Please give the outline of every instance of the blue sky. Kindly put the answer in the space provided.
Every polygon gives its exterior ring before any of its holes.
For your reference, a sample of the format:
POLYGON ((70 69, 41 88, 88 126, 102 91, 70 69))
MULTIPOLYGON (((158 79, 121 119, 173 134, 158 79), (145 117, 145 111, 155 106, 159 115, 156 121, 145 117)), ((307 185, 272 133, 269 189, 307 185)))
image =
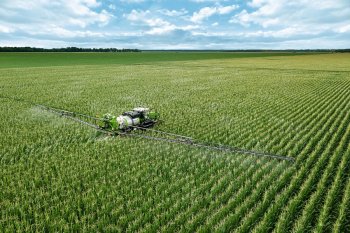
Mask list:
POLYGON ((31 46, 48 48, 73 46, 80 47, 106 47, 152 49, 285 49, 330 48, 350 48, 350 0, 252 0, 248 1, 228 0, 94 0, 0 0, 0 46, 31 46))

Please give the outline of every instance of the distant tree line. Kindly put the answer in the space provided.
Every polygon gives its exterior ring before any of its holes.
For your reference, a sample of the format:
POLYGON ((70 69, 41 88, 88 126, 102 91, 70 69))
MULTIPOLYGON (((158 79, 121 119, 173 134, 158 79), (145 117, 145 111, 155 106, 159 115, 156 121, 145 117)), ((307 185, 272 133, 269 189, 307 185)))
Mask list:
POLYGON ((294 53, 301 52, 325 52, 330 53, 334 52, 341 53, 346 53, 350 52, 350 48, 348 49, 299 49, 301 50, 295 49, 278 50, 254 49, 250 49, 244 50, 240 49, 232 50, 150 50, 128 49, 106 48, 81 48, 75 47, 57 48, 45 49, 47 48, 25 47, 0 47, 0 52, 131 52, 154 51, 161 51, 168 52, 166 51, 179 52, 296 52, 294 53))
POLYGON ((76 47, 56 48, 48 49, 44 48, 26 47, 0 47, 0 52, 141 52, 141 50, 137 49, 127 49, 107 48, 80 48, 76 47))

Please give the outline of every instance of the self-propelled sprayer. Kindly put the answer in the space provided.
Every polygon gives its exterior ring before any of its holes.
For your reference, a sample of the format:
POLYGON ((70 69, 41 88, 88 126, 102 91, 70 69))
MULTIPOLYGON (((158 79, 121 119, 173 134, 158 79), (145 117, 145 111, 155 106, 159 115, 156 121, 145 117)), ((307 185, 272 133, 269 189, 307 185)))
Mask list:
POLYGON ((159 113, 152 111, 148 108, 141 107, 137 107, 130 111, 125 112, 119 116, 115 116, 111 114, 105 114, 98 125, 103 129, 115 131, 119 130, 124 131, 128 131, 137 128, 150 128, 156 124, 159 117, 159 113))

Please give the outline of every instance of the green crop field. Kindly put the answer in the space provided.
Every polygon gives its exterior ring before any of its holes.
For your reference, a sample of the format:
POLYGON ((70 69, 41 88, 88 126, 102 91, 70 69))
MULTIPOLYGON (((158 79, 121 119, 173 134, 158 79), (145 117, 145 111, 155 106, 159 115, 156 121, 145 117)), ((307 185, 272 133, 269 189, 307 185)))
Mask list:
POLYGON ((45 111, 28 103, 0 98, 0 231, 9 232, 47 231, 132 232, 191 232, 195 231, 208 232, 348 232, 350 228, 350 54, 315 54, 311 55, 258 53, 130 53, 126 54, 62 53, 1 53, 0 58, 0 95, 20 98, 54 107, 94 115, 109 112, 117 115, 136 106, 147 106, 160 112, 162 121, 155 129, 189 136, 199 140, 267 152, 296 158, 295 163, 234 153, 219 152, 183 145, 136 138, 98 136, 93 129, 45 111))

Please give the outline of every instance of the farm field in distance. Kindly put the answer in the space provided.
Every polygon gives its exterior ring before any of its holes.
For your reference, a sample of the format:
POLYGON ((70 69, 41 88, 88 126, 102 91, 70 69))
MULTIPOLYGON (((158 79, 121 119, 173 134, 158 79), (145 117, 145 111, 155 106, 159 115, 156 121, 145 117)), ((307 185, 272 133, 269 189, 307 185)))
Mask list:
POLYGON ((0 53, 0 96, 13 97, 94 116, 108 112, 118 115, 137 106, 147 106, 160 112, 163 121, 156 129, 192 137, 199 140, 294 157, 295 163, 246 155, 213 151, 183 145, 133 138, 99 137, 93 129, 44 111, 27 103, 0 98, 0 231, 9 232, 47 231, 132 232, 197 232, 347 232, 350 228, 350 54, 240 53, 147 53, 123 54, 101 53, 10 53, 0 53))

